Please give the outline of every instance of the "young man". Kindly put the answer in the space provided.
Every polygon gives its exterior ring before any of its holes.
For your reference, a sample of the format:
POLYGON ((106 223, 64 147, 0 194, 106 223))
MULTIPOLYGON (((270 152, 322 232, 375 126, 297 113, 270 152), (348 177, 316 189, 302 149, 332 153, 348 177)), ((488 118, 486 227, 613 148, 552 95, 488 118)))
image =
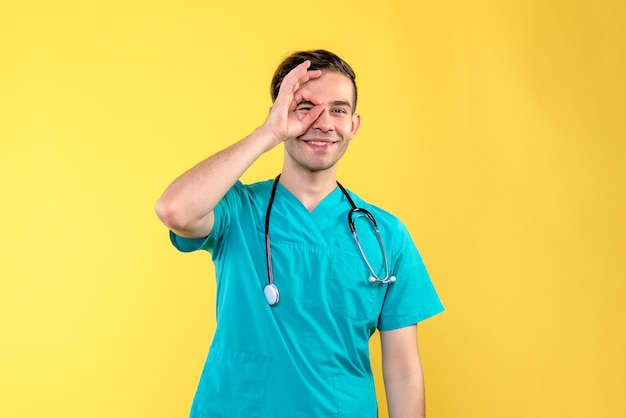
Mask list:
POLYGON ((396 217, 367 203, 338 184, 336 177, 337 164, 360 126, 360 116, 355 111, 357 96, 354 72, 346 62, 326 50, 295 52, 278 67, 271 85, 273 105, 265 122, 248 136, 191 168, 167 188, 155 207, 159 217, 170 230, 171 241, 179 251, 209 250, 214 260, 217 278, 217 327, 193 404, 190 417, 271 418, 321 417, 372 418, 377 416, 377 404, 367 342, 376 329, 380 331, 383 372, 390 418, 424 417, 424 384, 417 343, 417 323, 444 310, 409 233, 396 217), (238 179, 262 154, 283 142, 284 162, 281 174, 274 180, 244 186, 238 179))

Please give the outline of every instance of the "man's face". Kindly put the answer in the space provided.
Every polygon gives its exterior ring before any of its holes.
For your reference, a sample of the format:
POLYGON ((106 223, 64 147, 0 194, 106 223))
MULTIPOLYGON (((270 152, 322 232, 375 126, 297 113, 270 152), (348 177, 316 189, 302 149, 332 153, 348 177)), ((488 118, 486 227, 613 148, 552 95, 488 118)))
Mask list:
MULTIPOLYGON (((309 127, 304 134, 296 138, 291 138, 285 141, 285 149, 292 162, 310 171, 318 171, 325 170, 334 166, 344 154, 350 141, 356 133, 360 124, 360 116, 353 113, 354 89, 352 82, 349 78, 338 72, 323 72, 320 77, 307 82, 300 87, 301 90, 306 90, 318 99, 325 107, 322 113, 309 127)), ((306 101, 297 104, 295 111, 297 117, 302 116, 312 108, 312 104, 306 101)))

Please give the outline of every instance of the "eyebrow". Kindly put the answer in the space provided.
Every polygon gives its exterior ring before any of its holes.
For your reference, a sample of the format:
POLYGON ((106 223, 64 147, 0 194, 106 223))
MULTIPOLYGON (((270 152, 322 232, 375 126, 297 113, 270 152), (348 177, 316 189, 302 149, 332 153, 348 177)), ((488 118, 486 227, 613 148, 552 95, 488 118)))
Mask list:
POLYGON ((343 107, 343 106, 347 107, 351 110, 352 110, 352 106, 350 102, 343 100, 335 100, 330 103, 331 105, 336 106, 343 107))

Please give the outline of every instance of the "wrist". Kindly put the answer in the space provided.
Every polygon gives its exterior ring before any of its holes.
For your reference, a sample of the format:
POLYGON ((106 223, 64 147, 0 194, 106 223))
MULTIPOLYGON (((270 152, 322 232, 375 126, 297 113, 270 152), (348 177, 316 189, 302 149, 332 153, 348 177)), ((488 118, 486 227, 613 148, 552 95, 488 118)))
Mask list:
POLYGON ((253 132, 251 136, 255 137, 255 141, 265 144, 265 152, 270 150, 285 140, 282 136, 278 134, 268 126, 264 124, 256 128, 253 132))

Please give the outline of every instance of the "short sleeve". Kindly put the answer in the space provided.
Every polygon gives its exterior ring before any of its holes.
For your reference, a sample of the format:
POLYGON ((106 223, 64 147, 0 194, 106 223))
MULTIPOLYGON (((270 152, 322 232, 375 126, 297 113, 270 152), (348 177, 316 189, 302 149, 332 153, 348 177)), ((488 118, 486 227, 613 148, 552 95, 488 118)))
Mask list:
POLYGON ((182 252, 192 252, 203 248, 210 237, 200 238, 188 238, 178 235, 171 230, 169 233, 171 244, 178 250, 182 252))
POLYGON ((378 325, 379 330, 384 331, 396 329, 415 324, 439 313, 445 310, 428 273, 421 256, 405 226, 398 220, 397 233, 393 248, 393 270, 397 280, 389 286, 378 325))
POLYGON ((223 239, 227 232, 230 226, 232 217, 236 216, 241 206, 239 197, 243 188, 242 183, 238 181, 226 194, 218 203, 214 209, 214 224, 211 232, 206 238, 189 238, 181 237, 170 230, 170 241, 176 249, 182 252, 192 252, 198 250, 206 250, 215 258, 222 245, 223 239))

